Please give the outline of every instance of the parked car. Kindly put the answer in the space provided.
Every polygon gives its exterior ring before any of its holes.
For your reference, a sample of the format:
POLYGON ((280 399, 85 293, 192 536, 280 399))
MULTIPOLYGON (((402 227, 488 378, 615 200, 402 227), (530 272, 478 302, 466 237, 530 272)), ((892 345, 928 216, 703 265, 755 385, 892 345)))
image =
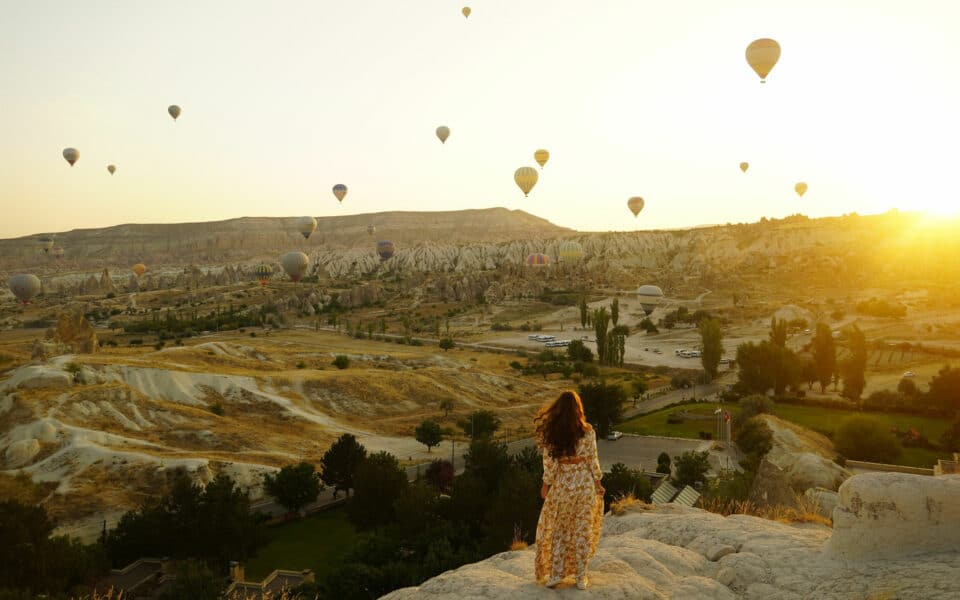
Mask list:
POLYGON ((616 431, 610 431, 608 434, 607 439, 611 441, 614 441, 619 439, 623 436, 622 432, 616 431))
POLYGON ((903 373, 903 375, 904 378, 911 378, 915 376, 915 374, 913 371, 909 371, 909 370, 903 373))

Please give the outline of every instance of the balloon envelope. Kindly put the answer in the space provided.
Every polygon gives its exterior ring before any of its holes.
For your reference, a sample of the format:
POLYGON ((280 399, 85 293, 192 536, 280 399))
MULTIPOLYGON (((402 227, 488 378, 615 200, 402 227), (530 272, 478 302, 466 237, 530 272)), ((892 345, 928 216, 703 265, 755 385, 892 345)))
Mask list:
POLYGON ((645 203, 642 197, 631 197, 628 201, 628 207, 635 217, 641 212, 644 207, 645 203))
POLYGON ((254 272, 261 285, 266 285, 273 273, 273 268, 269 265, 265 264, 261 264, 256 267, 254 272))
POLYGON ((181 112, 181 108, 177 105, 172 105, 168 107, 168 112, 173 119, 175 120, 180 116, 181 112))
POLYGON ((562 262, 577 262, 583 255, 583 249, 582 245, 574 241, 565 241, 560 244, 558 253, 562 262))
POLYGON ((132 268, 132 270, 138 277, 143 275, 147 269, 143 263, 136 263, 132 268))
POLYGON ((518 186, 524 193, 526 198, 538 181, 538 173, 533 167, 521 167, 516 170, 514 175, 515 181, 518 186))
POLYGON ((20 274, 14 276, 9 279, 8 284, 10 290, 20 302, 26 304, 40 292, 42 288, 40 279, 34 275, 30 274, 20 274))
POLYGON ((108 172, 112 175, 114 174, 116 170, 116 166, 111 164, 112 165, 108 165, 107 168, 108 172))
POLYGON ((445 143, 446 139, 450 136, 450 129, 445 126, 441 126, 436 129, 436 134, 442 143, 445 143))
POLYGON ((798 182, 794 187, 796 193, 801 197, 807 192, 808 186, 805 182, 798 182))
POLYGON ((648 317, 659 304, 663 296, 662 288, 654 285, 643 285, 637 289, 636 293, 640 301, 641 307, 648 317))
POLYGON ((281 256, 281 266, 293 282, 297 282, 306 274, 309 264, 309 259, 306 254, 299 252, 291 252, 281 256))
POLYGON ((539 149, 534 152, 534 157, 537 163, 543 168, 550 157, 549 152, 545 149, 539 149))
POLYGON ((52 250, 53 256, 57 259, 62 259, 65 253, 63 248, 59 246, 55 246, 52 250))
POLYGON ((54 241, 52 237, 42 237, 37 239, 38 243, 45 253, 48 253, 54 245, 54 241))
POLYGON ((79 158, 79 151, 74 148, 65 148, 62 152, 63 158, 72 166, 76 163, 79 158))
POLYGON ((745 173, 748 169, 749 167, 749 163, 745 162, 741 162, 739 166, 741 171, 745 173))
POLYGON ((550 260, 548 256, 544 254, 540 253, 529 254, 525 261, 527 266, 536 267, 542 267, 549 266, 550 260))
POLYGON ((465 17, 465 18, 470 16, 471 12, 472 12, 470 7, 466 6, 462 8, 462 13, 465 17))
POLYGON ((745 53, 747 62, 751 67, 759 76, 763 82, 777 62, 781 53, 781 49, 779 45, 774 39, 763 38, 752 41, 747 48, 745 53))
POLYGON ((372 224, 371 224, 367 226, 367 231, 368 235, 372 235, 377 232, 376 231, 376 227, 372 224))
POLYGON ((307 216, 298 218, 295 224, 296 230, 307 240, 313 232, 317 229, 317 222, 315 218, 307 216))
POLYGON ((343 184, 338 184, 333 187, 333 192, 338 201, 342 202, 348 190, 347 186, 343 184))
POLYGON ((380 257, 382 261, 388 260, 394 255, 395 251, 395 247, 393 242, 387 240, 377 241, 377 253, 380 257))

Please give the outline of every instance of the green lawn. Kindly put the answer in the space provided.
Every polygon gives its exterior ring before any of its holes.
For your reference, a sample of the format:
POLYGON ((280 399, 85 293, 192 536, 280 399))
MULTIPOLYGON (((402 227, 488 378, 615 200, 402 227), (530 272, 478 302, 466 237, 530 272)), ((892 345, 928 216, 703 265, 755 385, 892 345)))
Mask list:
MULTIPOLYGON (((711 414, 718 405, 711 403, 699 403, 683 406, 671 407, 646 415, 634 418, 617 426, 619 430, 636 434, 692 438, 697 439, 700 431, 715 431, 713 421, 701 421, 691 420, 678 424, 667 424, 667 418, 670 413, 685 409, 695 414, 711 414)), ((848 417, 863 414, 856 411, 786 404, 775 405, 774 415, 820 433, 832 435, 841 422, 848 417)), ((902 430, 913 427, 935 444, 950 424, 949 420, 900 414, 878 413, 864 413, 890 428, 897 426, 902 430)), ((896 463, 907 466, 931 468, 938 458, 949 458, 950 454, 919 448, 905 448, 896 463)), ((722 407, 734 414, 739 410, 738 404, 726 404, 722 407)))
POLYGON ((355 544, 358 535, 347 519, 345 509, 341 507, 323 511, 303 520, 269 528, 267 532, 269 543, 259 550, 258 555, 245 565, 245 576, 248 581, 260 581, 275 569, 298 570, 309 568, 313 570, 319 583, 328 573, 336 570, 340 562, 355 544))

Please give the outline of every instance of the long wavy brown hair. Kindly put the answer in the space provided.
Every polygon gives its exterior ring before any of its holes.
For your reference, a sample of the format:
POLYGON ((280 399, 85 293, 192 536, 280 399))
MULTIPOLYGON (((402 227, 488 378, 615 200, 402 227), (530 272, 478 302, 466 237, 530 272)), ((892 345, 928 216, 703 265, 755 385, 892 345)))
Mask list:
POLYGON ((534 421, 536 438, 541 446, 554 458, 560 458, 566 456, 573 456, 576 452, 576 446, 579 441, 591 428, 586 420, 581 400, 577 393, 573 391, 565 391, 553 402, 540 410, 534 421))

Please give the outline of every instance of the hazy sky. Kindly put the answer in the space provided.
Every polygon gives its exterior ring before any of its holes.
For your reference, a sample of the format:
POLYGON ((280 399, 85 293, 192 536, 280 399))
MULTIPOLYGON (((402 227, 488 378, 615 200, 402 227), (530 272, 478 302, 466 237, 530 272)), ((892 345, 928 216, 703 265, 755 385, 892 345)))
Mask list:
POLYGON ((0 195, 5 217, 0 225, 0 237, 131 222, 183 222, 250 216, 338 215, 391 210, 443 210, 500 206, 519 208, 579 230, 641 229, 743 221, 802 212, 810 216, 906 209, 960 210, 956 184, 960 133, 960 4, 951 0, 528 0, 90 1, 0 0, 0 195), (744 48, 756 37, 776 38, 783 54, 764 86, 744 61, 744 48), (512 182, 516 167, 535 164, 531 153, 542 146, 553 156, 527 200, 512 182), (645 197, 646 209, 634 220, 625 203, 633 194, 645 197), (67 145, 80 149, 81 159, 72 170, 59 154, 67 145), (351 189, 342 206, 336 202, 330 187, 342 182, 351 189), (453 131, 445 146, 433 134, 441 123, 453 131), (802 179, 810 184, 805 198, 796 198, 792 185, 802 179), (184 108, 176 123, 165 112, 173 102, 184 108), (468 20, 459 13, 465 3, 474 10, 468 20), (752 164, 746 176, 737 167, 741 160, 752 164), (112 178, 105 169, 110 162, 119 167, 112 178))

